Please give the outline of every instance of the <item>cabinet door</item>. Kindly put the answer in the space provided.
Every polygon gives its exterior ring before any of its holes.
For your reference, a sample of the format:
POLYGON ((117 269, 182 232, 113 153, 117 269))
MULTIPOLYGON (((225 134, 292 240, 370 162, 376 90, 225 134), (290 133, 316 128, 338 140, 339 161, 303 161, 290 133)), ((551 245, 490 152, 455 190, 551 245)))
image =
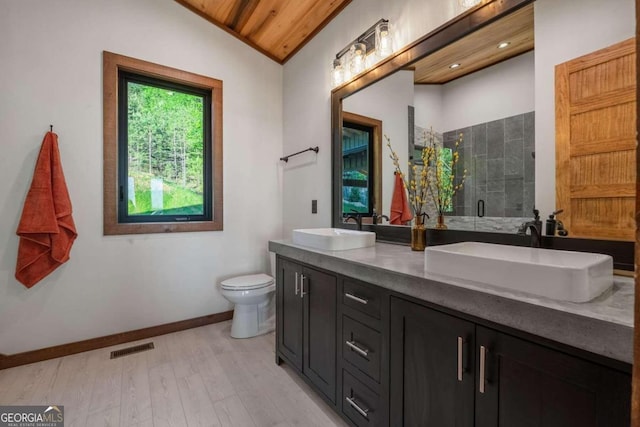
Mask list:
POLYGON ((277 275, 277 307, 278 349, 282 355, 286 357, 290 363, 293 363, 298 369, 302 370, 303 330, 303 303, 300 293, 300 281, 302 273, 302 268, 298 265, 286 260, 279 259, 277 275))
POLYGON ((390 351, 391 355, 390 378, 390 426, 433 426, 442 427, 474 426, 474 324, 404 300, 391 298, 391 309, 390 351))
POLYGON ((304 355, 303 372, 331 401, 335 402, 336 388, 336 356, 337 284, 336 277, 316 270, 305 268, 303 272, 302 286, 304 306, 304 355))
POLYGON ((476 422, 478 427, 512 426, 567 427, 612 427, 629 425, 631 379, 629 375, 526 341, 482 327, 478 327, 476 339, 478 347, 477 363, 476 422), (481 348, 485 350, 484 363, 480 362, 481 348), (479 389, 484 378, 484 393, 479 389))

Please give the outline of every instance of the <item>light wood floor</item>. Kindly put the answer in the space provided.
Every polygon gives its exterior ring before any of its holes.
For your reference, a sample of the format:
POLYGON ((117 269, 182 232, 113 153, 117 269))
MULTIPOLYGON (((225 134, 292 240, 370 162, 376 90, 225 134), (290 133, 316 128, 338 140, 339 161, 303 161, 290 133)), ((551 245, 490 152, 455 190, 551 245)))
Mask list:
POLYGON ((0 405, 64 405, 66 426, 156 426, 347 426, 285 363, 278 367, 274 361, 274 334, 243 340, 229 338, 230 321, 153 338, 0 371, 0 405), (155 349, 112 360, 108 358, 111 351, 150 341, 154 343, 155 349))

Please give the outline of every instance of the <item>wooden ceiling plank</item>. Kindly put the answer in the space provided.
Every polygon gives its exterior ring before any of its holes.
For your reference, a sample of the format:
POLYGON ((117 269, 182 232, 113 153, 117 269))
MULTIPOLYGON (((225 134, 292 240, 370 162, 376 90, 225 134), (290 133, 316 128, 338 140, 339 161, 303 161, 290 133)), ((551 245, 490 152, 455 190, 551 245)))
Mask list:
POLYGON ((268 48, 276 52, 281 56, 286 57, 297 47, 316 34, 316 29, 321 28, 328 23, 327 17, 333 17, 333 13, 337 9, 341 10, 343 1, 335 0, 330 1, 316 0, 315 4, 311 7, 307 9, 300 19, 296 20, 294 25, 291 30, 283 34, 281 38, 274 41, 268 48))
POLYGON ((258 4, 259 4, 259 0, 235 0, 234 3, 234 7, 225 22, 225 25, 237 32, 240 33, 239 29, 243 27, 249 19, 255 10, 258 4))
POLYGON ((268 26, 258 33, 253 34, 251 37, 252 40, 268 49, 274 45, 274 41, 278 40, 288 33, 292 31, 294 26, 303 18, 307 10, 315 5, 316 0, 282 0, 278 13, 272 16, 269 20, 268 26))
POLYGON ((256 8, 243 26, 238 29, 241 35, 251 39, 256 39, 256 35, 266 31, 270 23, 280 12, 282 5, 282 0, 261 0, 258 4, 256 8))
POLYGON ((342 10, 349 4, 352 0, 174 0, 180 4, 216 25, 278 62, 283 63, 302 47, 342 10))
POLYGON ((534 49, 533 4, 521 9, 508 16, 473 33, 432 54, 415 64, 414 82, 420 84, 442 84, 470 73, 534 49), (503 41, 510 41, 510 46, 504 49, 497 49, 497 45, 503 41), (449 67, 454 61, 463 65, 456 69, 450 69, 449 67))
POLYGON ((178 3, 225 31, 271 59, 276 62, 281 64, 283 63, 282 59, 277 57, 273 54, 247 38, 242 36, 236 32, 227 27, 222 23, 216 20, 199 8, 191 4, 189 0, 174 0, 178 3))

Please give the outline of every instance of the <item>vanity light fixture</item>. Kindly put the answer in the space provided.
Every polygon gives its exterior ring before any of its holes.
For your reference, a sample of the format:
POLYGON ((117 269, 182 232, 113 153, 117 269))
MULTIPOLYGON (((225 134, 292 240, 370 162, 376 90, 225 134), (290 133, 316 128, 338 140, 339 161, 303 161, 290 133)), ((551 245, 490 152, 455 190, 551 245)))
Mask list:
POLYGON ((393 53, 393 42, 392 33, 390 29, 389 21, 385 19, 381 19, 368 29, 339 52, 337 53, 335 58, 332 62, 331 75, 331 80, 332 88, 337 87, 349 80, 354 76, 361 73, 380 60, 385 58, 393 53))
POLYGON ((511 43, 507 41, 503 42, 502 42, 496 47, 499 49, 503 49, 509 46, 511 43))
POLYGON ((459 63, 456 63, 452 64, 448 67, 451 69, 455 69, 461 66, 461 64, 459 63))

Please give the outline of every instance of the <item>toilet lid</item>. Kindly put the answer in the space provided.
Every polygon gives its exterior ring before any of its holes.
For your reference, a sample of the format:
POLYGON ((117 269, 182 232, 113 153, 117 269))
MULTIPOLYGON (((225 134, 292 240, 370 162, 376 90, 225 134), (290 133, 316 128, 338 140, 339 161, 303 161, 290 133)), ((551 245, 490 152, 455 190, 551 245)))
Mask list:
POLYGON ((225 280, 221 282, 221 288, 231 290, 247 290, 256 289, 264 287, 271 285, 274 281, 272 277, 268 275, 264 274, 255 274, 253 275, 248 275, 235 277, 225 280))

